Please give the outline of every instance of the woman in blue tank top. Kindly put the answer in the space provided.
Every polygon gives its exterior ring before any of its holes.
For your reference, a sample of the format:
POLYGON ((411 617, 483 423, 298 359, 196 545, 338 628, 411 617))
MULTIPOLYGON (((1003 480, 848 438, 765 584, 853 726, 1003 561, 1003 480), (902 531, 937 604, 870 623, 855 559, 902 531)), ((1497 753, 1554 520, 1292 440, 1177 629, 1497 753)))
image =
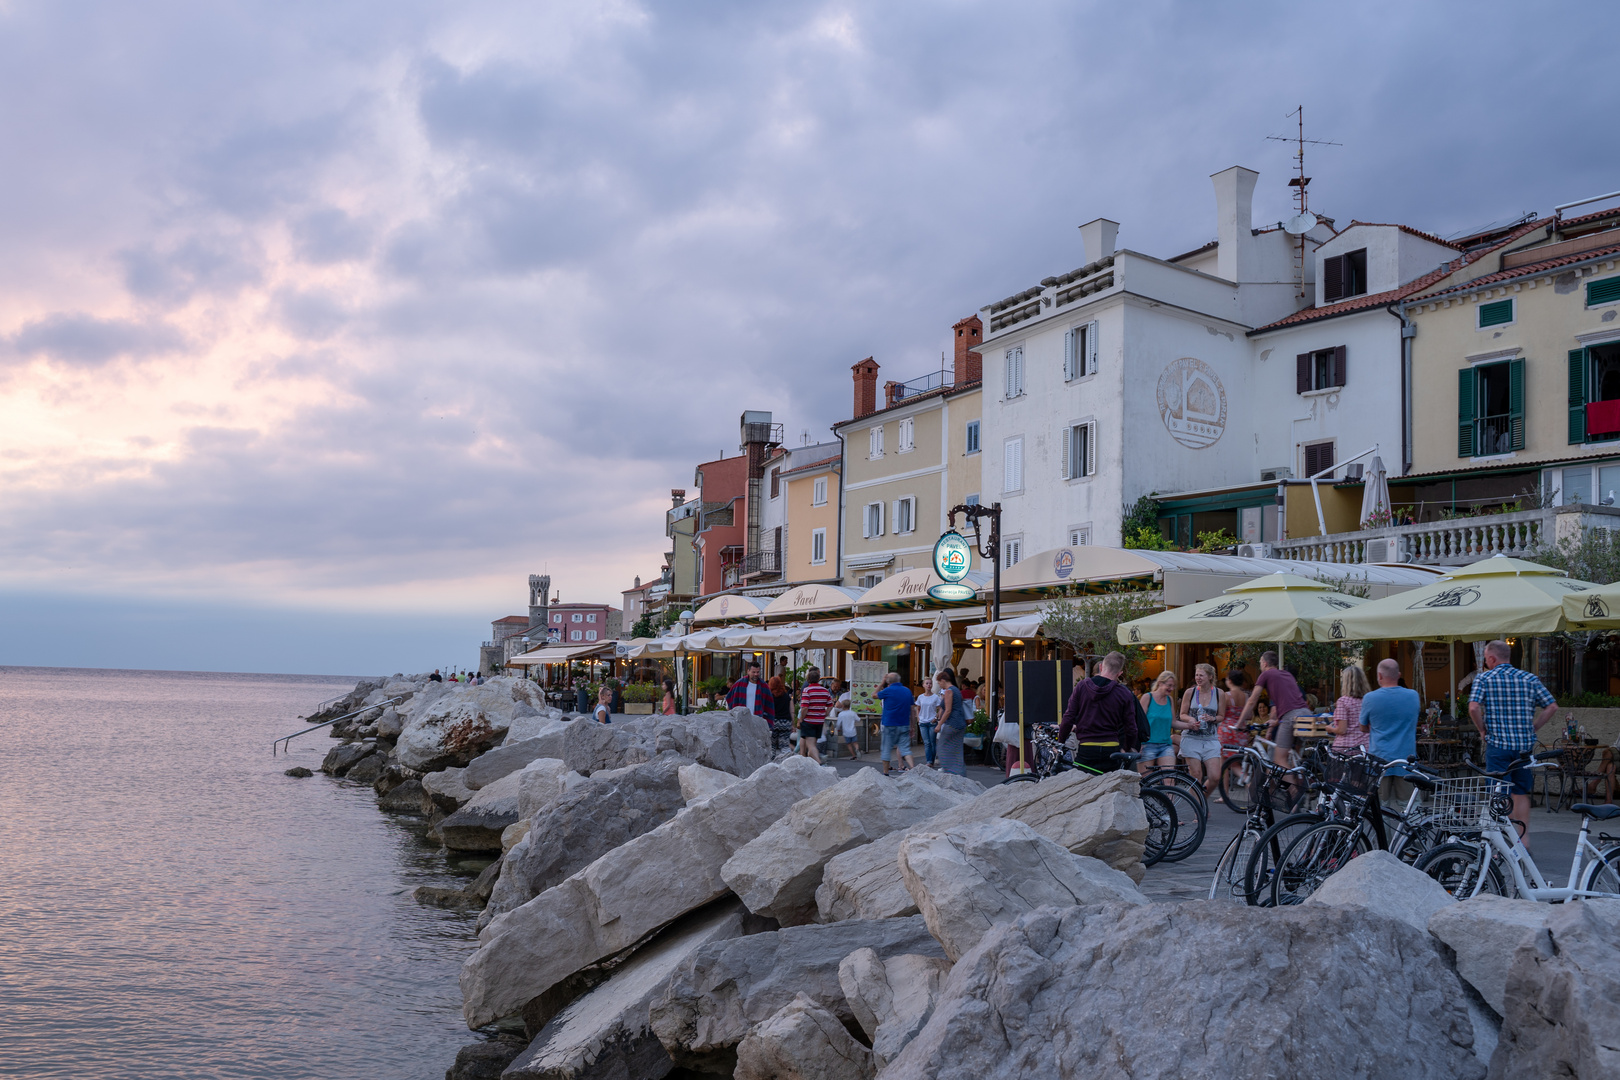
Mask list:
POLYGON ((1143 774, 1160 767, 1174 767, 1176 760, 1172 737, 1175 709, 1177 677, 1173 672, 1166 670, 1156 678, 1150 692, 1142 696, 1141 702, 1149 723, 1149 737, 1142 748, 1139 771, 1143 774))

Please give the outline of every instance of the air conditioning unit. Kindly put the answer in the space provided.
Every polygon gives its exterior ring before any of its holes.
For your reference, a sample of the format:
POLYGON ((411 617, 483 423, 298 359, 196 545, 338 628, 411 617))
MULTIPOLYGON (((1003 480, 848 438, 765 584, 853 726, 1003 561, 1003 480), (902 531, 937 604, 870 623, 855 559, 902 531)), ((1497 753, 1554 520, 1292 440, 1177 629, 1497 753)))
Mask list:
POLYGON ((1265 559, 1271 557, 1271 545, 1264 543, 1257 543, 1253 544, 1242 544, 1237 547, 1237 556, 1245 558, 1256 558, 1265 559))
POLYGON ((1353 463, 1345 467, 1345 481, 1358 481, 1364 479, 1364 467, 1363 463, 1353 463))
POLYGON ((1277 467, 1275 468, 1265 469, 1261 470, 1260 477, 1262 482, 1278 481, 1288 479, 1292 477, 1292 472, 1290 467, 1277 467))
POLYGON ((1404 538, 1399 536, 1367 540, 1364 547, 1364 563, 1397 563, 1406 561, 1404 538))

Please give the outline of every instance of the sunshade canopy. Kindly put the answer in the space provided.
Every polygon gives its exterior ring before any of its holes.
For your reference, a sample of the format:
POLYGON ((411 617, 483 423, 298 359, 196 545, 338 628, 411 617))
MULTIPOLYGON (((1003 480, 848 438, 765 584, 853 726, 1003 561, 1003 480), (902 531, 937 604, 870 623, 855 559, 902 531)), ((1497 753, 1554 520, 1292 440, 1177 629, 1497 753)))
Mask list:
POLYGON ((1322 582, 1279 571, 1227 589, 1222 596, 1147 616, 1118 626, 1118 641, 1131 644, 1316 641, 1316 620, 1346 612, 1368 601, 1341 593, 1322 582))
POLYGON ((1582 592, 1566 595, 1562 602, 1565 617, 1569 624, 1569 629, 1578 631, 1620 629, 1620 583, 1614 583, 1582 592))
POLYGON ((604 655, 615 650, 617 644, 614 640, 587 645, 554 645, 531 651, 512 658, 505 663, 512 666, 527 666, 537 664, 562 663, 597 655, 604 655))
POLYGON ((1033 638, 1041 636, 1042 628, 1041 615, 1032 614, 1019 617, 970 625, 965 631, 970 639, 996 638, 1002 640, 1033 638))
POLYGON ((1452 571, 1421 588, 1367 603, 1337 615, 1323 616, 1317 623, 1318 640, 1370 640, 1477 641, 1509 635, 1545 635, 1570 629, 1563 604, 1566 598, 1601 588, 1593 583, 1571 579, 1551 567, 1498 555, 1452 571))
POLYGON ((807 584, 795 587, 774 598, 761 612, 767 620, 782 620, 810 615, 852 611, 863 590, 827 584, 807 584))
MULTIPOLYGON (((891 575, 869 589, 860 596, 857 609, 861 611, 898 610, 917 607, 925 608, 940 608, 981 603, 976 597, 961 601, 941 601, 929 596, 929 589, 945 582, 930 568, 916 568, 891 575)), ((970 571, 961 584, 977 589, 986 585, 990 580, 990 575, 982 571, 970 571)))
POLYGON ((765 599, 739 594, 716 597, 704 603, 694 613, 692 623, 722 622, 754 618, 762 611, 766 603, 765 599))

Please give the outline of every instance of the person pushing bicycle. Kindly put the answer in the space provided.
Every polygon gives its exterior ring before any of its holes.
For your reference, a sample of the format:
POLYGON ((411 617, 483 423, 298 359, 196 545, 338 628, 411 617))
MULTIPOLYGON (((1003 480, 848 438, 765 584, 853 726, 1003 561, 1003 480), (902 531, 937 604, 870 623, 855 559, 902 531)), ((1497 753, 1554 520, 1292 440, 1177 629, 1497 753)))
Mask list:
POLYGON ((1072 731, 1080 741, 1074 762, 1095 772, 1111 771, 1121 767, 1113 755, 1120 752, 1133 752, 1139 747, 1142 731, 1146 727, 1145 718, 1139 721, 1142 710, 1134 694, 1119 681, 1126 665, 1125 657, 1117 651, 1106 655, 1099 664, 1097 674, 1075 684, 1056 738, 1060 744, 1066 742, 1072 731))

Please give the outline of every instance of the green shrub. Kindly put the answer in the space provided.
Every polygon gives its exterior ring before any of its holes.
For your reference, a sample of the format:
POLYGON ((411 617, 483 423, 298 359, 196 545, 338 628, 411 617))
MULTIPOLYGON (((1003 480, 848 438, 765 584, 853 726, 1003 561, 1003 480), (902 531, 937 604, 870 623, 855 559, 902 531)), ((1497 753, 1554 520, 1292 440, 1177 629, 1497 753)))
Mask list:
POLYGON ((663 695, 662 687, 654 683, 642 682, 628 685, 623 689, 623 700, 628 703, 655 703, 661 700, 663 695))

